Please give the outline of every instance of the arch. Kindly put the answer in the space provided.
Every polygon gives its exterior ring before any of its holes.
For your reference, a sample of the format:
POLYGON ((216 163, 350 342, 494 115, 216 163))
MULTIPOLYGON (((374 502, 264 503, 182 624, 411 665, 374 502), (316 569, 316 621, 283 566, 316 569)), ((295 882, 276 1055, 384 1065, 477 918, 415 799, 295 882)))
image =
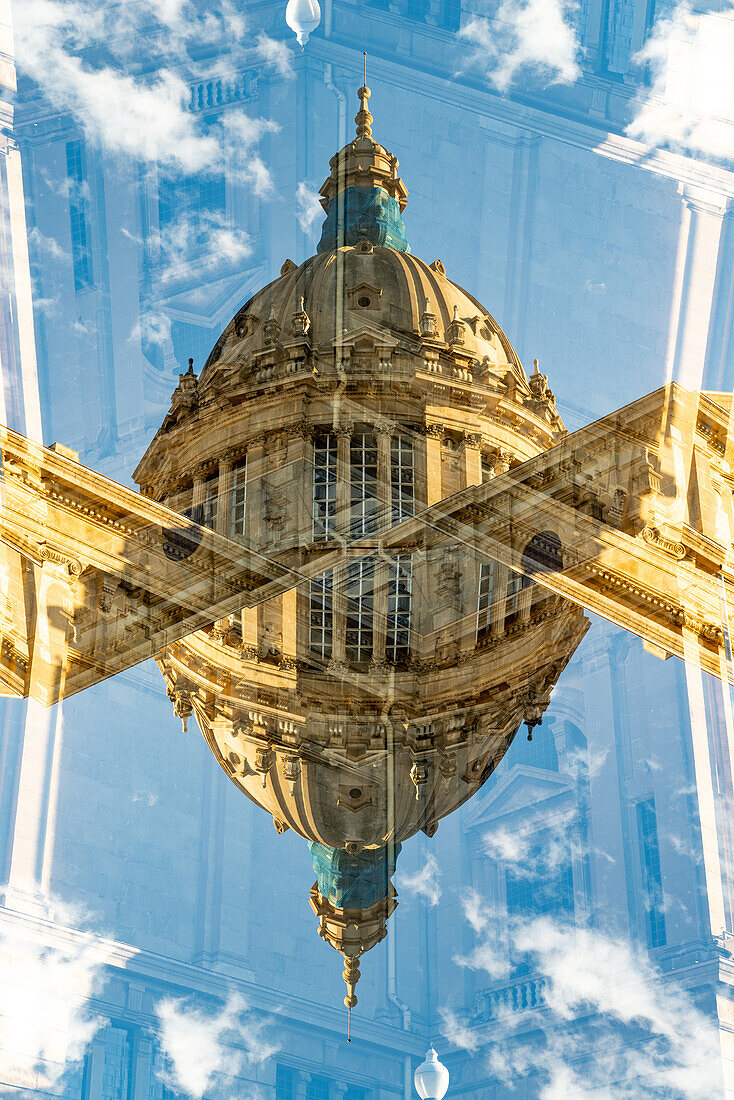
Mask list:
POLYGON ((535 572, 553 572, 560 571, 563 567, 563 557, 561 540, 555 532, 550 530, 546 530, 533 536, 527 544, 521 559, 525 583, 531 583, 530 578, 535 572))

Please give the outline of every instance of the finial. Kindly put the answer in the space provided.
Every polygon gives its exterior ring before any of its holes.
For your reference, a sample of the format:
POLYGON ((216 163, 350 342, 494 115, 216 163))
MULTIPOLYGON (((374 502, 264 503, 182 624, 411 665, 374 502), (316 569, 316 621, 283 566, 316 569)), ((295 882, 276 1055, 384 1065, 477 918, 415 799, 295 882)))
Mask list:
POLYGON ((533 362, 534 366, 534 374, 538 374, 540 373, 539 364, 539 360, 538 358, 534 358, 533 362))
POLYGON ((359 955, 344 955, 345 965, 343 973, 343 978, 347 986, 347 995, 344 999, 344 1004, 350 1011, 358 1002, 355 992, 355 988, 360 976, 359 959, 359 955))
POLYGON ((195 373, 193 367, 194 361, 192 357, 191 356, 188 360, 188 369, 187 373, 191 375, 195 373))
POLYGON ((363 53, 364 76, 364 83, 357 93, 360 100, 360 110, 355 118, 355 122, 357 127, 356 134, 358 139, 371 137, 372 133, 371 125, 374 118, 369 111, 367 101, 370 97, 371 93, 366 84, 366 52, 363 53))

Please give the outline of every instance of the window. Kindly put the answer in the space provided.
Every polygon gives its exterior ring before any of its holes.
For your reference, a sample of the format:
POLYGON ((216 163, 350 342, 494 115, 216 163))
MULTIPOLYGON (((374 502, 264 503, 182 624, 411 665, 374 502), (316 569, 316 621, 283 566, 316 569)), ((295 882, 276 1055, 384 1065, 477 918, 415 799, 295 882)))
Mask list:
POLYGON ((428 4, 427 0, 408 0, 407 5, 407 17, 419 21, 424 20, 428 10, 428 4))
POLYGON ((557 773, 559 769, 558 759, 555 741, 552 730, 543 726, 534 731, 533 741, 529 742, 522 729, 516 734, 506 758, 506 767, 511 767, 515 765, 524 765, 557 773))
POLYGON ((392 521, 396 523, 413 515, 414 509, 414 460, 412 440, 406 435, 400 434, 392 438, 391 448, 392 521))
POLYGON ((218 508, 219 482, 218 477, 218 472, 206 481, 204 488, 204 496, 201 521, 202 525, 213 529, 215 527, 218 508))
MULTIPOLYGON (((560 540, 554 532, 544 531, 531 539, 525 548, 522 558, 522 565, 527 574, 532 574, 536 572, 553 572, 561 570, 563 566, 562 548, 560 540)), ((530 583, 529 576, 525 579, 530 583)))
POLYGON ((277 1065, 276 1070, 276 1077, 275 1100, 293 1100, 295 1094, 294 1081, 295 1075, 293 1069, 281 1065, 277 1065))
POLYGON ((367 1093, 365 1089, 359 1088, 351 1085, 347 1090, 344 1096, 344 1100, 366 1100, 367 1096, 367 1093))
POLYGON ((247 469, 246 458, 242 458, 233 466, 230 508, 230 537, 241 537, 245 535, 246 512, 247 469))
POLYGON ((410 555, 399 555, 389 564, 389 583, 387 601, 386 646, 386 658, 394 662, 407 659, 410 653, 411 600, 412 578, 412 559, 410 555))
POLYGON ((308 1083, 306 1092, 307 1100, 329 1100, 329 1079, 322 1077, 312 1076, 308 1083))
POLYGON ((201 242, 207 230, 211 228, 212 216, 221 218, 225 214, 226 200, 225 181, 223 176, 214 174, 207 176, 197 176, 172 178, 168 176, 161 176, 159 180, 159 199, 158 203, 159 227, 164 242, 170 240, 169 227, 176 227, 176 243, 185 244, 189 249, 201 242))
POLYGON ((88 218, 88 186, 86 178, 86 162, 84 144, 81 140, 67 142, 66 152, 70 221, 71 241, 75 291, 79 292, 92 286, 92 264, 88 218))
POLYGON ((110 1025, 103 1031, 104 1052, 101 1079, 100 1100, 127 1100, 132 1064, 132 1047, 130 1034, 127 1029, 110 1025))
POLYGON ((648 945, 652 948, 664 946, 667 942, 657 824, 654 797, 637 802, 636 809, 639 847, 643 881, 646 898, 646 929, 648 945))
POLYGON ((507 582, 506 595, 505 620, 518 613, 519 595, 522 585, 522 576, 514 571, 510 571, 507 582))
POLYGON ((461 11, 460 0, 444 0, 443 12, 444 14, 444 25, 447 30, 452 31, 456 31, 460 29, 461 11))
POLYGON ((360 537, 377 532, 377 449, 375 437, 372 433, 356 433, 351 437, 350 452, 351 477, 350 532, 353 537, 360 537))
POLYGON ((373 642, 374 570, 374 559, 365 558, 349 563, 347 569, 346 653, 349 660, 357 663, 365 661, 372 656, 373 642))
POLYGON ((493 599, 495 567, 495 561, 481 562, 480 569, 478 591, 477 618, 477 641, 489 636, 491 628, 491 611, 493 599))
POLYGON ((310 581, 309 636, 309 647, 311 652, 323 658, 328 658, 332 652, 333 628, 333 572, 330 571, 322 576, 310 581))
MULTIPOLYGON (((533 847, 526 862, 527 866, 516 871, 508 868, 505 877, 508 922, 516 918, 524 922, 532 917, 551 915, 562 921, 573 921, 575 911, 573 887, 573 875, 569 852, 564 863, 559 864, 558 843, 557 833, 548 834, 547 840, 540 839, 533 847)), ((523 952, 512 951, 510 961, 512 977, 530 973, 533 957, 523 952)))
POLYGON ((333 537, 335 533, 336 501, 337 441, 333 432, 316 438, 314 442, 313 475, 313 541, 327 540, 333 537))

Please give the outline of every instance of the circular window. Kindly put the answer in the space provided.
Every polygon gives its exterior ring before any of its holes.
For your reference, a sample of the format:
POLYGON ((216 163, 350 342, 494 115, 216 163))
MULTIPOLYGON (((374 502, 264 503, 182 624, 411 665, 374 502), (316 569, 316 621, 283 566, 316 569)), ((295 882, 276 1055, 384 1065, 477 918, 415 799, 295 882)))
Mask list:
POLYGON ((358 306, 365 308, 371 306, 371 299, 365 296, 361 296, 358 300, 358 306))
POLYGON ((353 799, 359 799, 362 795, 362 789, 354 787, 349 790, 349 797, 353 799))

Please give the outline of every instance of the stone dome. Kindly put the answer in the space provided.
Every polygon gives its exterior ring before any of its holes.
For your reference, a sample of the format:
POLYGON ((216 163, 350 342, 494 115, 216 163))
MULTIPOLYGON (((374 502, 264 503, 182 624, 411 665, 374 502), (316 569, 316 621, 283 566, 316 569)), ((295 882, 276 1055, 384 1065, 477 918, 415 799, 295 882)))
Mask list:
POLYGON ((280 277, 253 296, 238 312, 225 329, 207 361, 199 383, 205 389, 218 376, 225 376, 256 353, 268 339, 268 324, 285 345, 294 335, 294 319, 306 313, 311 347, 332 354, 339 337, 362 327, 388 334, 414 348, 427 341, 437 349, 454 347, 465 357, 472 371, 478 370, 501 381, 510 370, 527 396, 531 396, 530 385, 513 346, 492 315, 468 292, 448 278, 440 259, 428 264, 416 256, 386 247, 374 247, 366 238, 358 244, 315 255, 298 267, 286 260, 280 277), (340 333, 334 326, 339 285, 344 287, 340 333))

